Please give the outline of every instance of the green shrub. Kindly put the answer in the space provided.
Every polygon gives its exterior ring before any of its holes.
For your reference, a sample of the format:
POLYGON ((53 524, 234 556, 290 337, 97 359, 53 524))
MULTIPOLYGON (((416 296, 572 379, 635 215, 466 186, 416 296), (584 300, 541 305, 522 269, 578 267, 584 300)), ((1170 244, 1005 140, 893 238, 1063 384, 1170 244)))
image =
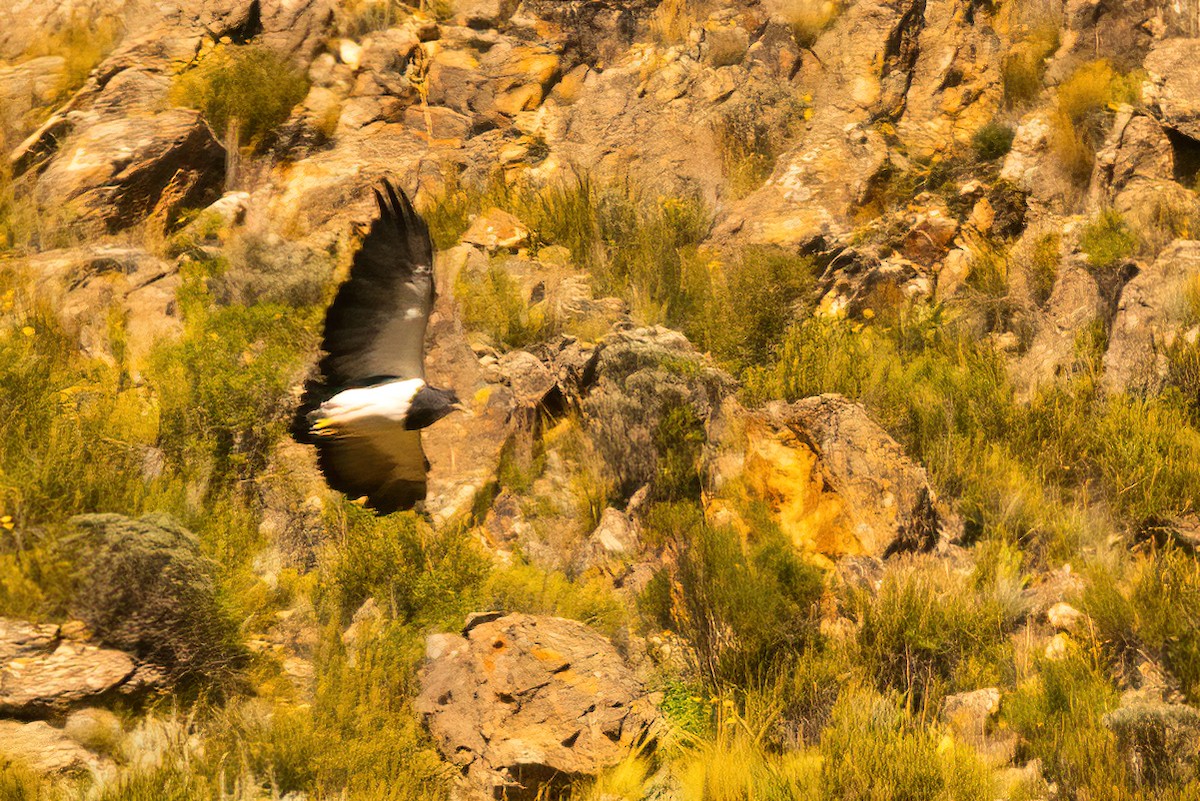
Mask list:
POLYGON ((332 527, 338 538, 338 547, 330 559, 325 587, 328 597, 340 609, 345 621, 368 598, 372 598, 396 620, 418 626, 441 624, 456 626, 478 598, 480 589, 489 569, 487 560, 465 533, 451 529, 436 533, 415 514, 407 513, 379 517, 351 502, 342 502, 333 511, 332 527))
POLYGON ((972 146, 977 158, 983 161, 992 161, 1004 157, 1010 151, 1015 135, 1014 129, 1007 125, 995 122, 991 122, 979 129, 972 138, 972 146))
POLYGON ((1087 256, 1089 265, 1096 271, 1111 271, 1117 268, 1137 250, 1139 242, 1137 235, 1133 232, 1120 213, 1110 208, 1103 210, 1081 230, 1079 244, 1080 248, 1087 256))
POLYGON ((1058 277, 1058 269, 1061 256, 1061 235, 1056 232, 1047 232, 1037 237, 1034 241, 1024 264, 1025 273, 1030 292, 1035 302, 1041 307, 1048 301, 1058 277))
POLYGON ((153 515, 136 520, 113 514, 80 516, 72 521, 80 533, 68 541, 76 571, 76 587, 71 604, 71 613, 86 622, 104 642, 133 653, 162 669, 171 680, 202 679, 212 681, 231 674, 242 662, 235 625, 219 599, 215 581, 216 565, 200 554, 198 538, 167 517, 153 515))
POLYGON ((748 687, 767 681, 777 661, 815 641, 816 634, 815 604, 824 590, 820 570, 804 562, 779 530, 762 525, 746 548, 739 534, 732 529, 708 526, 698 509, 689 518, 675 514, 673 538, 680 553, 677 578, 682 592, 671 611, 675 626, 696 648, 704 676, 715 686, 748 687))
POLYGON ((973 689, 981 683, 996 684, 1012 669, 1008 638, 1021 613, 1012 596, 1001 591, 995 582, 977 589, 945 568, 936 565, 927 567, 895 568, 887 573, 876 595, 861 591, 850 596, 851 608, 860 625, 857 640, 860 661, 882 690, 895 690, 911 698, 918 710, 931 701, 937 703, 943 692, 973 689))
POLYGON ((199 110, 214 129, 221 135, 228 130, 236 130, 239 144, 263 148, 276 127, 286 119, 294 106, 303 99, 308 89, 307 79, 303 71, 286 57, 266 47, 258 45, 219 45, 200 60, 197 66, 177 75, 172 87, 171 98, 175 104, 199 110))

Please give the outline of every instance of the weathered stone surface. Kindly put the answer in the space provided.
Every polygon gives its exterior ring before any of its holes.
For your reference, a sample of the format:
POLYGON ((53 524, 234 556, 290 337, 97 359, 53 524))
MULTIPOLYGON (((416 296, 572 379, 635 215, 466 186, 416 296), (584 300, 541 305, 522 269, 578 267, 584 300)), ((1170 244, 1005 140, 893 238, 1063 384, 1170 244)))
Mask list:
MULTIPOLYGON (((732 403, 726 404, 713 437, 716 445, 708 460, 709 485, 716 496, 739 487, 770 507, 784 533, 801 549, 830 556, 863 555, 882 557, 902 551, 929 549, 953 534, 954 518, 940 509, 923 468, 911 461, 898 444, 870 418, 862 407, 836 395, 824 395, 789 404, 777 402, 758 412, 747 411, 732 403)), ((719 500, 709 513, 723 508, 719 500)))
POLYGON ((1028 398, 1040 387, 1048 385, 1060 377, 1068 375, 1080 364, 1078 342, 1081 333, 1107 313, 1099 285, 1087 267, 1085 255, 1077 254, 1062 261, 1059 265, 1057 279, 1044 308, 1034 312, 1035 333, 1029 347, 1012 365, 1012 375, 1021 395, 1028 398))
POLYGON ((1147 266, 1124 286, 1110 333, 1109 346, 1104 358, 1103 387, 1110 392, 1154 390, 1160 387, 1167 373, 1167 352, 1178 337, 1187 335, 1182 326, 1186 318, 1183 305, 1187 288, 1200 274, 1200 242, 1179 240, 1165 249, 1153 264, 1147 266))
POLYGON ((61 636, 60 626, 52 624, 37 624, 13 618, 0 618, 0 664, 6 663, 14 659, 28 657, 52 651, 56 646, 61 636))
POLYGON ((1191 138, 1200 140, 1200 72, 1196 68, 1200 60, 1200 38, 1170 38, 1157 43, 1144 60, 1144 66, 1149 75, 1148 90, 1144 99, 1155 111, 1157 116, 1168 126, 1191 138))
POLYGON ((42 720, 26 723, 9 720, 0 720, 0 757, 14 760, 39 773, 48 774, 72 774, 83 773, 99 765, 100 760, 61 730, 54 728, 42 720))
POLYGON ((175 109, 150 116, 112 119, 92 125, 69 139, 38 181, 38 201, 45 206, 71 208, 80 222, 96 222, 109 232, 126 228, 152 214, 160 218, 164 227, 173 224, 181 210, 205 205, 217 199, 224 174, 225 151, 210 129, 194 110, 175 109))
POLYGON ((1093 206, 1109 201, 1132 183, 1143 180, 1158 181, 1173 178, 1175 165, 1171 142, 1160 124, 1149 116, 1135 113, 1133 109, 1127 106, 1120 110, 1105 145, 1097 154, 1090 192, 1090 201, 1093 206))
POLYGON ((529 239, 529 231, 521 221, 511 214, 494 207, 477 216, 461 239, 464 243, 479 246, 490 251, 516 247, 529 239))
POLYGON ((0 630, 6 637, 0 650, 14 655, 0 662, 0 713, 26 715, 69 706, 116 689, 129 679, 136 667, 133 661, 125 652, 102 648, 83 642, 55 638, 49 639, 46 627, 39 627, 35 630, 19 621, 4 620, 0 625, 0 630))
POLYGON ((48 106, 58 100, 65 87, 66 77, 66 60, 61 56, 44 56, 35 58, 10 66, 0 66, 0 145, 13 145, 28 132, 30 112, 48 106))
POLYGON ((474 797, 489 798, 501 788, 509 787, 509 798, 523 791, 531 796, 541 783, 593 775, 621 760, 628 747, 646 734, 656 714, 642 684, 608 640, 581 623, 558 618, 494 613, 472 617, 463 633, 431 635, 420 677, 422 691, 416 704, 442 754, 462 769, 474 797))

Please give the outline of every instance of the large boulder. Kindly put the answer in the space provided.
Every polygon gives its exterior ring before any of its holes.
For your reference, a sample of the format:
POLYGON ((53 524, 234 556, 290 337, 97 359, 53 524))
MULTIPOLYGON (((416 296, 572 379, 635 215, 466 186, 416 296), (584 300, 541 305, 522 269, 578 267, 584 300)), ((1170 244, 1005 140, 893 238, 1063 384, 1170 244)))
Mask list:
POLYGON ((99 647, 85 640, 66 638, 60 626, 31 624, 23 621, 0 618, 0 713, 26 716, 59 710, 118 690, 133 677, 137 665, 129 655, 121 651, 99 647))
POLYGON ((799 549, 828 556, 868 555, 877 558, 908 550, 927 550, 955 534, 956 519, 941 507, 925 473, 879 425, 872 421, 863 407, 837 395, 821 395, 790 404, 776 402, 759 411, 746 411, 733 402, 726 405, 714 434, 714 444, 707 463, 712 500, 709 513, 720 516, 735 513, 724 502, 731 494, 766 503, 783 531, 799 549))
POLYGON ((505 791, 508 798, 535 798, 544 784, 591 776, 619 762, 631 746, 645 736, 656 714, 643 685, 609 641, 580 622, 551 617, 489 614, 472 616, 462 634, 439 634, 429 637, 420 678, 422 689, 417 705, 441 753, 463 771, 469 797, 490 799, 505 791))
POLYGON ((124 229, 154 214, 166 227, 174 223, 183 209, 205 206, 219 197, 224 174, 225 151, 209 127, 194 110, 174 109, 149 116, 132 116, 102 121, 71 137, 38 181, 38 200, 44 207, 68 207, 79 222, 97 222, 108 232, 124 229))
POLYGON ((1110 333, 1109 346, 1104 358, 1103 386, 1108 392, 1154 391, 1160 388, 1168 370, 1168 351, 1184 332, 1188 312, 1184 305, 1188 289, 1200 274, 1200 241, 1180 240, 1167 247, 1152 264, 1145 267, 1124 286, 1110 333))
POLYGON ((1145 59, 1144 65, 1149 77, 1146 87, 1145 100, 1165 125, 1192 139, 1200 140, 1200 72, 1195 68, 1200 58, 1200 38, 1170 38, 1157 43, 1145 59))

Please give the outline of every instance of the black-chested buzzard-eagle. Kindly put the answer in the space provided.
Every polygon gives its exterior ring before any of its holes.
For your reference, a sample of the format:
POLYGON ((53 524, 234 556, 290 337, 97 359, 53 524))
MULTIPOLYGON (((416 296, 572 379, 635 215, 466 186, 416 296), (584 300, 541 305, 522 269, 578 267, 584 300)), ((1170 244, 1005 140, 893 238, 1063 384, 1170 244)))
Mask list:
POLYGON ((434 302, 433 247, 425 220, 415 211, 406 194, 385 180, 374 192, 379 211, 353 260, 348 279, 341 285, 326 315, 318 377, 308 381, 293 429, 297 440, 317 446, 319 466, 330 486, 353 499, 365 498, 366 505, 382 514, 412 508, 426 497, 426 475, 429 467, 422 445, 420 431, 461 406, 454 391, 427 386, 424 377, 424 341, 428 319, 434 302))

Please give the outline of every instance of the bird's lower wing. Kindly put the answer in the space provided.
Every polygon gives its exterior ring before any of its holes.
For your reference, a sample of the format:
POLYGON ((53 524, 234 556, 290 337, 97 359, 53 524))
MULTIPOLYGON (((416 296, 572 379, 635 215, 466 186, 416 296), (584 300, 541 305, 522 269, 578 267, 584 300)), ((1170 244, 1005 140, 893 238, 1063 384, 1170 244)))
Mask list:
POLYGON ((400 426, 383 430, 357 431, 352 427, 342 426, 336 435, 316 440, 319 466, 330 486, 354 500, 365 497, 367 506, 382 514, 411 509, 426 497, 426 476, 428 465, 422 446, 420 432, 407 430, 400 426))

